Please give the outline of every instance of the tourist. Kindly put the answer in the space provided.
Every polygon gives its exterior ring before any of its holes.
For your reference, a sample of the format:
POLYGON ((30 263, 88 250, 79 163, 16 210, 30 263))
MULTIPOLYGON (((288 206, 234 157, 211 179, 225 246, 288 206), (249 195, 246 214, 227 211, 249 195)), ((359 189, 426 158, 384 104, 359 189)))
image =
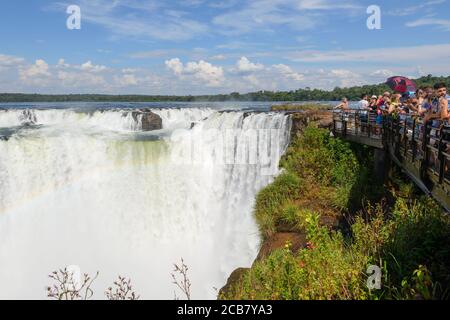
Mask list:
POLYGON ((361 110, 370 110, 369 105, 368 96, 367 94, 363 94, 361 97, 361 99, 358 103, 358 109, 361 110))
POLYGON ((388 111, 391 102, 391 98, 390 100, 391 95, 390 92, 384 92, 384 93, 382 96, 378 97, 377 107, 380 109, 383 115, 387 115, 388 114, 387 109, 388 111))
MULTIPOLYGON (((419 99, 418 99, 415 94, 414 96, 410 97, 409 102, 408 100, 407 106, 411 115, 420 115, 421 109, 422 107, 420 103, 419 104, 419 99)), ((423 100, 422 101, 423 103, 423 100)))
POLYGON ((423 116, 427 110, 424 107, 424 105, 426 101, 426 96, 427 94, 424 87, 424 89, 417 89, 415 95, 415 97, 417 101, 417 110, 415 110, 416 112, 419 116, 423 116))
POLYGON ((425 114, 424 119, 424 123, 426 123, 430 121, 433 121, 433 127, 437 127, 440 125, 441 111, 438 97, 437 96, 437 91, 432 93, 427 93, 427 95, 423 106, 426 111, 425 114))
POLYGON ((424 97, 426 98, 428 96, 432 96, 434 94, 434 90, 433 87, 429 86, 427 86, 423 89, 424 91, 424 97))
POLYGON ((450 119, 449 104, 450 96, 447 95, 447 91, 446 84, 444 83, 438 83, 434 86, 436 97, 436 103, 438 106, 439 111, 440 115, 440 119, 444 121, 448 121, 450 119))
POLYGON ((370 100, 369 105, 369 107, 372 112, 376 112, 377 111, 377 107, 378 97, 375 95, 373 95, 370 100))
POLYGON ((387 108, 388 106, 388 114, 396 114, 399 112, 399 108, 401 104, 401 102, 400 100, 402 96, 402 95, 397 93, 393 95, 392 94, 392 99, 393 100, 389 101, 387 108))
POLYGON ((348 111, 350 110, 349 105, 348 99, 345 97, 344 96, 341 100, 341 103, 336 106, 335 109, 341 109, 343 111, 348 111))

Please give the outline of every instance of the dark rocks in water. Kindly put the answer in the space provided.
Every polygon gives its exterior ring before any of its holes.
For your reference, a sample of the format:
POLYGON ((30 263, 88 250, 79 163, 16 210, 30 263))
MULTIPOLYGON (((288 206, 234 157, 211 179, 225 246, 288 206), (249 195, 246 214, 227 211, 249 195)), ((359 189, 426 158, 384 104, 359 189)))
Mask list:
POLYGON ((136 122, 138 120, 138 116, 142 114, 142 131, 149 131, 158 130, 162 129, 162 120, 160 116, 147 109, 143 109, 145 110, 133 111, 132 114, 133 118, 136 122))
POLYGON ((162 129, 162 120, 160 116, 150 111, 151 112, 146 112, 143 114, 142 121, 142 130, 145 131, 159 130, 162 129))
POLYGON ((34 111, 27 109, 22 111, 22 116, 21 114, 20 119, 23 123, 24 124, 32 125, 36 123, 37 121, 36 115, 35 115, 34 111))

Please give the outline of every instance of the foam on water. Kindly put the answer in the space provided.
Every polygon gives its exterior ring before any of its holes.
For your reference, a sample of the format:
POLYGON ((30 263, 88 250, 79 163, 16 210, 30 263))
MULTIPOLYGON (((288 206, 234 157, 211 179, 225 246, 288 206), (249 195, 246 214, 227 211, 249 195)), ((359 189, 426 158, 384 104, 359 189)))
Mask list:
POLYGON ((174 263, 183 258, 190 268, 193 298, 214 299, 217 293, 213 288, 221 288, 233 269, 251 264, 257 253, 260 240, 252 212, 256 192, 272 181, 278 170, 270 174, 264 173, 263 166, 277 168, 280 156, 289 142, 290 118, 282 114, 267 113, 219 112, 209 109, 191 108, 186 109, 153 109, 163 120, 163 134, 156 140, 139 131, 141 123, 127 110, 97 111, 86 113, 69 110, 16 110, 0 111, 0 129, 17 128, 7 139, 0 140, 0 284, 0 298, 46 298, 45 286, 50 284, 47 275, 55 269, 69 265, 78 265, 83 272, 93 273, 98 270, 101 274, 94 285, 95 298, 103 298, 103 292, 119 274, 130 277, 143 299, 173 299, 175 289, 170 276, 174 263), (255 143, 251 143, 247 133, 258 128, 255 143), (223 157, 240 161, 220 162, 223 157))

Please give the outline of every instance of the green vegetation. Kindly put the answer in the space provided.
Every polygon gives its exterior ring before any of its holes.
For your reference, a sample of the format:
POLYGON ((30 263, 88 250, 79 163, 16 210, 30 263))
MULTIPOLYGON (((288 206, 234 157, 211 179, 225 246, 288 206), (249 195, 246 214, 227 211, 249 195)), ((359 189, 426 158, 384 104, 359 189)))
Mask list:
MULTIPOLYGON (((293 231, 301 229, 296 222, 296 215, 301 213, 305 208, 311 209, 325 216, 337 217, 347 208, 351 208, 354 203, 360 203, 367 187, 370 176, 366 167, 362 165, 371 154, 370 150, 366 148, 359 154, 353 150, 350 144, 338 139, 331 138, 327 130, 312 127, 308 127, 302 136, 294 139, 281 161, 280 165, 285 170, 273 183, 262 190, 257 196, 255 208, 255 214, 262 236, 266 238, 272 235, 276 230, 278 225, 288 224, 293 231)), ((376 195, 375 190, 371 194, 376 195)))
MULTIPOLYGON (((331 91, 307 88, 290 91, 282 91, 278 92, 268 91, 261 91, 243 94, 236 92, 228 94, 190 96, 167 96, 157 95, 153 96, 141 95, 112 95, 90 94, 50 95, 7 93, 0 94, 0 102, 73 102, 77 101, 88 102, 161 102, 165 101, 176 102, 203 102, 226 101, 336 101, 345 96, 351 100, 359 100, 361 94, 378 95, 389 89, 385 84, 379 84, 377 85, 367 85, 348 88, 336 88, 331 91)), ((450 77, 435 77, 430 75, 414 80, 419 87, 433 85, 437 82, 446 82, 450 87, 450 77)))
POLYGON ((225 299, 449 299, 450 271, 450 219, 433 200, 416 195, 414 187, 400 179, 392 179, 393 188, 383 188, 372 181, 369 169, 372 156, 367 150, 330 137, 328 131, 310 126, 305 130, 304 135, 295 139, 281 164, 285 171, 274 182, 259 193, 255 208, 255 214, 262 234, 266 240, 282 225, 288 225, 292 231, 305 233, 308 243, 297 252, 293 252, 288 242, 285 247, 274 251, 267 258, 258 261, 224 292, 219 298, 225 299), (380 290, 368 290, 369 265, 378 265, 382 272, 382 286, 380 290), (342 218, 340 228, 332 229, 323 222, 323 217, 333 215, 342 218), (383 195, 392 200, 379 202, 383 195))

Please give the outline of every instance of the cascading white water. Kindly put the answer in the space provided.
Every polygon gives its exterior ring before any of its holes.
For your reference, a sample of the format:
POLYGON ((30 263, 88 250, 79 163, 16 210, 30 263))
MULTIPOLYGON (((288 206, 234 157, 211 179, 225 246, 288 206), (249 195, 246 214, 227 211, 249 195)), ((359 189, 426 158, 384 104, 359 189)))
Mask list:
POLYGON ((175 290, 170 275, 174 265, 182 256, 189 267, 193 298, 214 299, 230 272, 237 267, 250 265, 257 253, 259 242, 258 232, 252 213, 255 195, 259 189, 271 182, 276 174, 280 156, 288 144, 290 125, 289 117, 282 114, 266 113, 220 112, 209 109, 186 108, 182 109, 153 109, 163 120, 163 130, 145 133, 139 132, 141 119, 132 117, 131 110, 115 110, 86 113, 66 109, 56 110, 0 110, 0 284, 0 298, 46 298, 45 286, 51 284, 47 276, 53 270, 70 265, 78 265, 82 272, 93 273, 98 270, 100 274, 93 287, 96 293, 95 298, 103 298, 103 292, 120 274, 131 278, 142 299, 173 299, 175 290))

